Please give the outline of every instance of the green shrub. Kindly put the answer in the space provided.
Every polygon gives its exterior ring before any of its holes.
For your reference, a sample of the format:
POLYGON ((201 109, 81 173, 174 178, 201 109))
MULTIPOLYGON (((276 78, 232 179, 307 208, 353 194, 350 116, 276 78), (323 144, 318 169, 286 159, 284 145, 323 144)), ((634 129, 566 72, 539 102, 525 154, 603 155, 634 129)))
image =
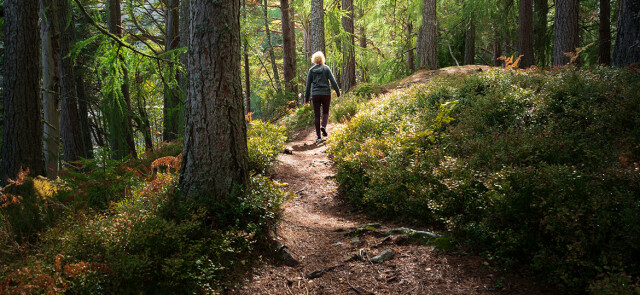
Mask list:
POLYGON ((283 117, 279 122, 290 132, 294 131, 301 128, 309 127, 314 125, 314 113, 313 108, 310 104, 307 104, 291 110, 289 114, 283 117))
POLYGON ((506 267, 524 266, 545 280, 571 292, 594 291, 602 286, 596 280, 618 273, 626 273, 632 282, 640 277, 640 222, 637 211, 640 206, 640 144, 640 85, 638 76, 627 70, 600 67, 587 70, 560 69, 551 71, 513 71, 497 70, 465 76, 436 77, 430 83, 383 95, 371 102, 364 104, 349 123, 335 127, 329 149, 336 161, 338 181, 347 197, 358 205, 374 214, 443 226, 472 249, 488 256, 506 267))
POLYGON ((285 127, 265 122, 259 120, 255 120, 250 123, 248 134, 249 167, 252 171, 263 174, 267 172, 271 164, 283 150, 287 139, 285 127))

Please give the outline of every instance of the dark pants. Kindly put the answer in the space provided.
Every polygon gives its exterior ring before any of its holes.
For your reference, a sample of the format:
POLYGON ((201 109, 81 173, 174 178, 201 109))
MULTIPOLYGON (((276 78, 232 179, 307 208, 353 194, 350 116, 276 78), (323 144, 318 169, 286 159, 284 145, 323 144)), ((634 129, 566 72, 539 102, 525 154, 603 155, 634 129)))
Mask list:
POLYGON ((315 126, 317 137, 321 138, 320 128, 321 124, 320 119, 320 110, 322 106, 322 126, 326 128, 328 120, 331 97, 330 95, 314 95, 312 97, 315 119, 315 126))

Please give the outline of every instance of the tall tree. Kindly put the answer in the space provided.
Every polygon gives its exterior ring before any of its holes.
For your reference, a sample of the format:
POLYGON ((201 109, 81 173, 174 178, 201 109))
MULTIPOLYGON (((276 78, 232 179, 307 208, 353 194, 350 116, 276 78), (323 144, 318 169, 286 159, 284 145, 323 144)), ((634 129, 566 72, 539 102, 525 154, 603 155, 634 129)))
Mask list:
POLYGON ((60 80, 60 129, 61 139, 63 146, 64 159, 67 161, 76 161, 81 158, 86 158, 86 147, 83 141, 80 119, 78 111, 78 104, 76 82, 74 71, 73 59, 69 56, 71 52, 71 43, 73 35, 72 29, 75 25, 71 20, 71 6, 69 0, 58 0, 58 20, 60 35, 60 55, 58 68, 60 80))
POLYGON ((247 185, 249 178, 246 127, 243 112, 243 101, 240 71, 240 1, 225 1, 191 0, 190 21, 192 28, 210 28, 190 30, 189 69, 189 83, 185 109, 185 130, 182 165, 179 187, 182 193, 190 196, 211 198, 215 202, 220 202, 228 198, 235 187, 247 185))
POLYGON ((599 44, 598 63, 605 65, 611 65, 611 43, 610 12, 611 14, 610 0, 600 0, 599 29, 599 44))
POLYGON ((276 62, 275 54, 271 38, 271 33, 269 27, 269 22, 270 22, 268 14, 268 7, 267 0, 264 0, 263 10, 264 14, 265 30, 265 37, 267 41, 267 48, 269 55, 274 75, 274 80, 276 85, 276 89, 280 92, 282 91, 281 84, 279 76, 278 69, 276 62))
POLYGON ((42 42, 41 46, 42 74, 42 92, 43 114, 44 123, 43 127, 44 145, 44 152, 47 176, 51 179, 55 179, 58 175, 60 127, 59 96, 58 61, 59 57, 59 53, 57 25, 57 5, 56 0, 40 0, 41 19, 41 38, 42 42))
MULTIPOLYGON (((186 47, 189 51, 189 39, 190 33, 189 24, 190 4, 190 0, 181 0, 180 3, 179 30, 180 36, 180 47, 186 47)), ((180 84, 181 93, 187 93, 188 77, 188 73, 180 71, 179 76, 180 76, 178 80, 180 84)), ((182 53, 180 56, 180 63, 185 66, 185 71, 188 67, 188 54, 182 53)), ((183 126, 180 126, 180 131, 183 132, 183 126)), ((184 116, 184 110, 181 115, 184 116)))
POLYGON ((1 158, 0 167, 0 183, 5 183, 8 177, 14 178, 21 167, 30 169, 33 174, 40 175, 45 175, 45 166, 43 148, 43 129, 41 112, 42 106, 40 91, 40 50, 38 45, 40 41, 39 30, 39 0, 4 0, 4 26, 5 30, 3 66, 4 70, 3 83, 3 116, 4 124, 2 145, 0 151, 1 158))
POLYGON ((417 41, 417 52, 419 59, 419 64, 420 68, 433 69, 437 69, 437 45, 436 38, 437 30, 436 7, 436 0, 423 0, 422 19, 422 24, 419 30, 417 41))
POLYGON ((342 25, 347 36, 346 38, 346 42, 343 42, 343 60, 342 83, 342 88, 345 93, 349 92, 352 87, 356 85, 355 64, 355 53, 354 30, 354 7, 353 0, 342 0, 342 9, 348 12, 342 19, 342 25))
POLYGON ((325 34, 324 29, 324 0, 311 0, 311 10, 310 14, 311 18, 310 29, 310 38, 311 54, 321 50, 326 56, 325 34))
POLYGON ((472 17, 468 23, 467 29, 465 33, 465 42, 464 63, 466 65, 471 65, 475 64, 475 23, 472 17))
POLYGON ((519 53, 522 57, 519 64, 520 68, 528 68, 534 64, 533 37, 533 5, 532 0, 520 0, 518 22, 519 20, 518 35, 518 49, 519 53))
MULTIPOLYGON (((164 125, 163 132, 163 141, 171 141, 177 139, 180 133, 180 116, 181 112, 180 101, 180 89, 167 84, 164 95, 163 121, 164 125)), ((166 21, 165 28, 166 35, 165 44, 165 51, 168 52, 179 48, 180 44, 180 0, 168 0, 166 21)), ((179 76, 175 65, 171 64, 169 69, 169 73, 175 73, 175 79, 179 82, 180 77, 179 76)), ((167 78, 172 79, 172 77, 167 78)))
MULTIPOLYGON (((578 44, 578 0, 556 0, 555 20, 554 31, 553 58, 553 66, 561 66, 572 62, 570 56, 574 55, 578 44)), ((577 57, 574 56, 574 62, 577 57)))
POLYGON ((549 41, 547 35, 547 23, 548 25, 547 16, 549 7, 548 4, 548 0, 534 0, 534 9, 533 40, 534 52, 535 64, 542 66, 547 65, 546 50, 549 41))
POLYGON ((283 44, 283 72, 285 84, 285 89, 287 93, 291 93, 298 94, 298 88, 296 78, 297 65, 296 56, 295 27, 292 19, 293 13, 293 9, 290 5, 289 0, 280 0, 280 6, 282 18, 281 22, 282 26, 283 44))
POLYGON ((640 62, 640 0, 622 0, 617 28, 618 28, 614 46, 612 64, 615 66, 622 66, 629 65, 633 63, 640 62))
POLYGON ((414 48, 412 40, 413 36, 413 22, 409 16, 407 19, 406 27, 407 41, 407 66, 408 70, 412 73, 415 72, 415 67, 414 48))
MULTIPOLYGON (((84 144, 84 154, 86 158, 93 158, 93 146, 89 116, 89 97, 86 91, 86 84, 84 74, 84 67, 85 59, 84 55, 81 55, 76 58, 74 65, 75 82, 77 93, 79 118, 81 127, 80 128, 82 135, 82 141, 84 144)), ((77 32, 75 26, 70 26, 72 37, 74 41, 78 40, 77 32)), ((76 24, 76 18, 72 16, 72 22, 76 24)))

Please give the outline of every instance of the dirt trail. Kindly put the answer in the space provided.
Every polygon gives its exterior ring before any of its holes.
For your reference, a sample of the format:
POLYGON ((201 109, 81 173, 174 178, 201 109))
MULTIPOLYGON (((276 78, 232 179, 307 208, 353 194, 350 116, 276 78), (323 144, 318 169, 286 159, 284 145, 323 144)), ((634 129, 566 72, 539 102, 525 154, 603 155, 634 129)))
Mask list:
MULTIPOLYGON (((296 195, 284 205, 284 217, 277 230, 277 239, 288 247, 300 264, 295 267, 267 264, 255 269, 248 279, 230 293, 237 294, 497 294, 543 294, 541 288, 520 277, 512 275, 505 279, 505 275, 494 270, 480 257, 449 254, 433 247, 413 243, 404 235, 396 235, 389 238, 378 233, 399 227, 390 223, 372 220, 361 214, 351 211, 351 207, 337 193, 337 185, 333 178, 335 171, 333 163, 326 155, 326 144, 314 145, 315 133, 310 129, 298 134, 297 138, 287 146, 293 150, 293 154, 281 154, 275 166, 275 179, 288 184, 288 189, 296 195), (375 223, 381 224, 379 229, 354 237, 345 233, 363 225, 375 223), (370 263, 369 259, 387 249, 395 253, 394 258, 381 264, 370 263), (321 276, 311 279, 308 275, 319 270, 321 276)), ((331 133, 331 124, 328 129, 331 133)))

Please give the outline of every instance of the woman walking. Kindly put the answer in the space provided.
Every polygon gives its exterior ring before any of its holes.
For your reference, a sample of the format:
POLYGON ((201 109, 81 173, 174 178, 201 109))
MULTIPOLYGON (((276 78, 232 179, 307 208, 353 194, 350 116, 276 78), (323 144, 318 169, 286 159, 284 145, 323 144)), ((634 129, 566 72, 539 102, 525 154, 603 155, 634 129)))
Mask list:
POLYGON ((312 55, 312 61, 315 65, 309 70, 306 83, 305 102, 309 102, 310 94, 313 104, 315 119, 315 126, 317 138, 316 143, 320 142, 323 140, 321 136, 328 136, 326 129, 329 114, 329 110, 331 98, 331 87, 336 91, 337 97, 340 97, 340 91, 336 81, 329 67, 325 65, 325 56, 320 50, 312 55), (320 112, 322 109, 322 125, 320 119, 320 112))

